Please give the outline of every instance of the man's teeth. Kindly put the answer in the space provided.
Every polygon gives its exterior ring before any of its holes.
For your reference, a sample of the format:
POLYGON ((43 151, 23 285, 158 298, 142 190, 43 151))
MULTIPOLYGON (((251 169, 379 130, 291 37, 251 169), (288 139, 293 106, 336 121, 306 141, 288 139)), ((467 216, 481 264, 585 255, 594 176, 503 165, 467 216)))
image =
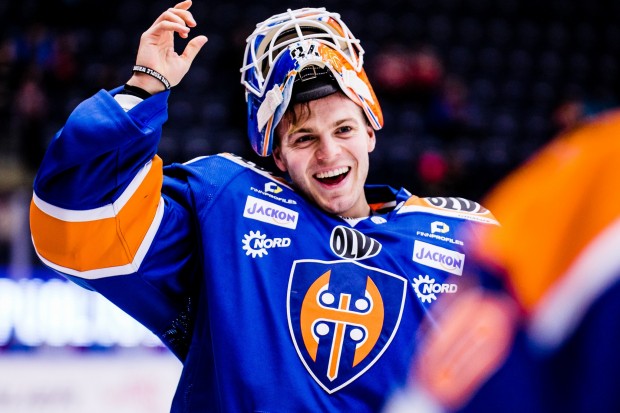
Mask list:
POLYGON ((331 171, 323 172, 316 174, 316 177, 319 179, 329 178, 337 176, 343 174, 347 173, 349 171, 349 167, 342 167, 331 171))

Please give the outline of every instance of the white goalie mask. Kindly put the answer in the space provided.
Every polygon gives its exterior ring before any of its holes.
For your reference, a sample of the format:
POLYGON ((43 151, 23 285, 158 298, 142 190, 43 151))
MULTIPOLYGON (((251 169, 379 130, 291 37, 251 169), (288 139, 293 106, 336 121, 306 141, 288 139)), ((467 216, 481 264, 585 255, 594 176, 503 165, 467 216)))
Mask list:
POLYGON ((303 8, 276 15, 257 25, 256 30, 248 37, 241 72, 241 83, 245 87, 248 116, 248 134, 253 149, 259 156, 269 156, 272 151, 274 131, 291 101, 295 79, 302 75, 307 78, 322 78, 311 87, 306 86, 302 96, 295 101, 306 101, 319 98, 340 90, 363 109, 373 129, 380 129, 383 125, 383 118, 380 106, 363 68, 363 50, 360 43, 341 20, 339 14, 329 12, 322 8, 303 8))

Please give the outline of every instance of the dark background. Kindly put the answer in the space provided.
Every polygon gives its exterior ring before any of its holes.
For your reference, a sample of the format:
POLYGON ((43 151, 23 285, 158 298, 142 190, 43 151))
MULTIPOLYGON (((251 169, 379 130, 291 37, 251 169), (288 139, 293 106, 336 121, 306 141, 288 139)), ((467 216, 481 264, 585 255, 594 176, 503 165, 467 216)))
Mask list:
MULTIPOLYGON (((369 0, 281 1, 195 1, 191 9, 199 25, 193 32, 207 35, 210 39, 183 82, 171 92, 169 118, 159 150, 165 163, 182 162, 201 155, 225 151, 235 152, 268 167, 271 163, 252 154, 246 138, 245 106, 239 71, 246 39, 257 23, 289 7, 320 6, 339 13, 366 50, 365 67, 384 110, 385 128, 378 132, 378 146, 372 155, 369 183, 387 183, 397 187, 404 186, 418 196, 452 195, 480 200, 494 184, 554 136, 589 116, 617 105, 619 87, 617 73, 619 63, 620 31, 616 18, 620 13, 620 1, 567 0, 415 0, 373 1, 369 0)), ((6 214, 17 190, 30 196, 32 180, 45 147, 71 111, 81 101, 102 88, 111 89, 124 83, 130 76, 140 35, 163 10, 175 3, 167 1, 6 0, 0 3, 0 218, 0 262, 9 261, 14 218, 6 214)))

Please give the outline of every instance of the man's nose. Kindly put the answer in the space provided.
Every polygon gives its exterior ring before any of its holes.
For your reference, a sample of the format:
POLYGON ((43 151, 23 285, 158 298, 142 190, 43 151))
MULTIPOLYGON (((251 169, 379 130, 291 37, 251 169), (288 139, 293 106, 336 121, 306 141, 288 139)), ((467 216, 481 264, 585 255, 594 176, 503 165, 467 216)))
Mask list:
POLYGON ((317 151, 317 157, 320 159, 329 159, 333 157, 340 152, 340 146, 337 141, 331 136, 320 137, 319 147, 317 151))

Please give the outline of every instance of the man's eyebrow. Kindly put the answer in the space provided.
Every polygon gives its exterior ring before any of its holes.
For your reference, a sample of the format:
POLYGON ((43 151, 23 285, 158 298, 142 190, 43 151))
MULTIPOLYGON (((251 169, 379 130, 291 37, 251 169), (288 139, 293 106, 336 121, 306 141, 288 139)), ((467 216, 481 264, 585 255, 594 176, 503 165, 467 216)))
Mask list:
MULTIPOLYGON (((311 128, 307 128, 301 127, 303 128, 293 129, 287 134, 290 135, 301 133, 312 133, 315 131, 311 128)), ((333 128, 337 127, 344 123, 350 122, 356 120, 353 118, 345 118, 336 121, 330 126, 333 128)))
POLYGON ((299 128, 297 129, 292 129, 288 135, 291 135, 299 133, 312 133, 314 129, 310 128, 299 128))
POLYGON ((351 118, 345 118, 340 120, 333 123, 332 127, 337 127, 341 125, 342 124, 350 122, 355 122, 355 118, 349 117, 351 118))

